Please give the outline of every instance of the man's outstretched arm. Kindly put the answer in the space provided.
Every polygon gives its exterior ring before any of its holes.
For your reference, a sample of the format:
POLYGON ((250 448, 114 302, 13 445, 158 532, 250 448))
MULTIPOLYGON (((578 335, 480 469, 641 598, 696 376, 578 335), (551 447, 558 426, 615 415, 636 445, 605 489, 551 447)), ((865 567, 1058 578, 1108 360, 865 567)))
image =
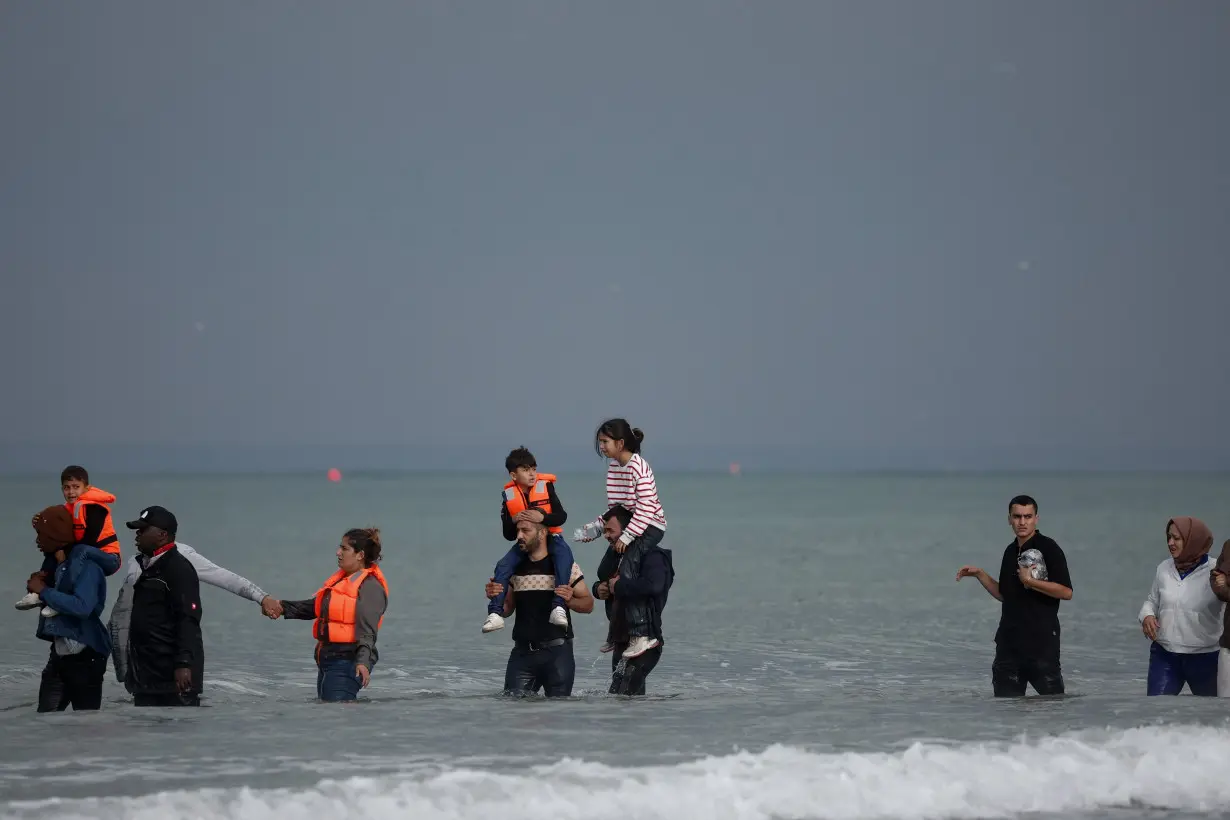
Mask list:
POLYGON ((982 569, 972 566, 967 565, 960 568, 955 579, 958 581, 965 577, 975 577, 989 594, 997 600, 1002 602, 1002 597, 1000 593, 998 581, 992 577, 982 569))

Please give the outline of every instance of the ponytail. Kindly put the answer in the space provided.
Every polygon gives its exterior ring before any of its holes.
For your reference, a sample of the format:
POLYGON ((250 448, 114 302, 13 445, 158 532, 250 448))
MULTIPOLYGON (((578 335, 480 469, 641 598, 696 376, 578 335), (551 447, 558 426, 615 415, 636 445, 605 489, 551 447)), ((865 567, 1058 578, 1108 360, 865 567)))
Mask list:
POLYGON ((632 428, 625 418, 613 418, 605 421, 596 429, 594 439, 595 451, 601 455, 601 451, 598 445, 598 436, 605 436, 615 441, 624 441, 623 449, 634 454, 639 454, 644 437, 643 431, 639 428, 632 428))
POLYGON ((371 567, 381 560, 381 546, 380 532, 379 528, 355 528, 347 531, 343 537, 351 544, 353 549, 364 553, 364 563, 366 567, 371 567))

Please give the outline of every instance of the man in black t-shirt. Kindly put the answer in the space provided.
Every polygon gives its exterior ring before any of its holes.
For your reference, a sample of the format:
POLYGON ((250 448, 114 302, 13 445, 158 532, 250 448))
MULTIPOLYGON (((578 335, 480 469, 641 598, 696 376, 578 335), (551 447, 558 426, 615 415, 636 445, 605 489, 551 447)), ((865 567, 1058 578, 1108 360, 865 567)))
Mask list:
POLYGON ((1027 683, 1042 695, 1063 694, 1064 687, 1060 663, 1060 626, 1058 616, 1060 601, 1072 599, 1072 585, 1065 555, 1056 542, 1037 531, 1038 507, 1034 498, 1021 494, 1009 502, 1009 520, 1017 538, 1004 550, 998 582, 982 569, 967 565, 958 570, 957 578, 976 577, 987 592, 1002 603, 1000 623, 995 636, 996 652, 992 668, 993 688, 996 697, 1020 697, 1025 695, 1027 683), (1018 559, 1024 551, 1033 549, 1041 554, 1047 573, 1046 581, 1034 578, 1030 567, 1018 567, 1018 559))
MULTIPOLYGON (((540 522, 517 520, 517 544, 524 555, 511 577, 502 617, 517 614, 512 633, 514 647, 508 659, 504 689, 507 694, 523 694, 544 689, 547 697, 565 697, 571 694, 575 673, 571 611, 591 613, 595 602, 578 565, 573 563, 568 586, 555 586, 555 574, 547 528, 540 522), (567 627, 552 624, 549 618, 555 596, 563 598, 568 606, 567 627)), ((503 589, 492 578, 486 585, 487 598, 495 598, 503 589)))

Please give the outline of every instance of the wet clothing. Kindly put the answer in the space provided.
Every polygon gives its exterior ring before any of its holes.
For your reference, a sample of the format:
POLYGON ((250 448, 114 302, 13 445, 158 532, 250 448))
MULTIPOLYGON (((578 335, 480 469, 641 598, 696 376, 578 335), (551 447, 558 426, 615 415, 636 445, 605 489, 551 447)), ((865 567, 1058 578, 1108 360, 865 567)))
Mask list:
POLYGON ((1017 655, 1042 658, 1058 657, 1060 648, 1059 599, 1026 588, 1019 579, 1017 559, 1022 551, 1037 548, 1045 562, 1048 574, 1048 581, 1072 588, 1066 557, 1057 543, 1037 531, 1025 544, 1018 546, 1015 540, 1006 547, 1003 555, 998 582, 1002 600, 1001 617, 995 640, 997 644, 1005 647, 1017 655))
POLYGON ((1219 649, 1208 652, 1192 653, 1177 653, 1168 651, 1155 641, 1151 642, 1147 683, 1147 696, 1178 695, 1186 682, 1194 696, 1216 697, 1218 693, 1218 677, 1219 649))
POLYGON ((571 695, 575 677, 575 661, 572 638, 555 638, 540 645, 520 640, 511 651, 506 668, 504 690, 506 694, 521 695, 542 690, 547 697, 567 697, 571 695))
POLYGON ((1025 697, 1027 683, 1040 695, 1064 694, 1064 685, 1057 646, 1053 655, 1022 655, 1001 644, 997 646, 992 668, 993 693, 995 697, 1025 697))
MULTIPOLYGON (((108 627, 112 641, 112 659, 117 680, 123 684, 127 675, 127 648, 133 586, 142 573, 142 566, 137 555, 128 562, 124 583, 111 610, 108 627)), ((266 593, 251 581, 211 562, 186 543, 177 542, 176 549, 183 557, 187 558, 197 572, 199 583, 206 583, 259 604, 266 597, 266 593)))
POLYGON ((997 697, 1024 697, 1026 684, 1032 685, 1039 694, 1061 694, 1064 690, 1060 661, 1061 630, 1058 615, 1060 600, 1025 587, 1019 577, 1018 557, 1025 550, 1038 549, 1046 565, 1048 581, 1072 588, 1066 557, 1057 543, 1037 531, 1028 541, 1019 546, 1014 539, 1004 550, 998 582, 1002 602, 1000 623, 995 637, 996 653, 992 668, 993 689, 997 697))
POLYGON ((319 700, 327 702, 355 701, 361 688, 361 681, 357 674, 355 660, 341 657, 335 657, 318 662, 317 695, 319 700))
MULTIPOLYGON (((525 553, 515 543, 495 566, 494 581, 504 587, 496 597, 489 600, 488 607, 489 613, 502 614, 511 578, 525 553)), ((554 570, 555 586, 563 586, 568 585, 574 558, 572 550, 561 535, 550 535, 547 542, 548 552, 551 557, 554 570)), ((567 610, 567 603, 560 596, 554 596, 552 600, 553 607, 558 606, 567 610)))
POLYGON ((136 693, 134 697, 134 706, 139 707, 200 707, 199 693, 136 693))
MULTIPOLYGON (((373 574, 368 574, 360 585, 354 611, 355 620, 354 629, 357 641, 344 643, 334 642, 321 643, 317 657, 318 663, 334 660, 345 660, 353 664, 363 664, 369 671, 373 670, 379 656, 376 646, 380 621, 386 610, 388 599, 383 587, 373 574)), ((316 598, 296 601, 282 601, 283 617, 287 619, 316 620, 316 598)))
POLYGON ((1217 695, 1221 698, 1225 698, 1230 697, 1230 650, 1223 648, 1219 650, 1219 657, 1217 679, 1217 695))
MULTIPOLYGON (((549 614, 554 605, 555 572, 553 556, 549 553, 537 562, 523 552, 508 584, 514 594, 515 606, 512 636, 514 643, 506 665, 505 692, 509 694, 521 694, 543 690, 548 697, 565 697, 571 695, 575 674, 571 611, 566 609, 567 627, 559 627, 549 622, 549 614)), ((584 577, 579 566, 573 563, 569 573, 569 585, 575 587, 584 577)))
POLYGON ((103 678, 105 674, 107 655, 87 646, 72 654, 59 655, 53 645, 47 663, 42 672, 38 697, 38 712, 64 711, 71 705, 74 711, 97 710, 101 707, 103 678))
MULTIPOLYGON (((196 695, 203 691, 204 653, 201 629, 202 608, 198 576, 192 563, 173 545, 151 557, 141 555, 139 561, 142 571, 132 587, 132 604, 127 637, 127 666, 125 680, 126 689, 135 695, 179 696, 175 675, 177 669, 191 669, 191 688, 187 695, 196 695)), ((135 699, 137 705, 168 697, 135 699)))
POLYGON ((646 694, 646 680, 661 658, 663 647, 660 645, 649 650, 634 658, 626 659, 622 657, 622 652, 626 649, 628 644, 615 644, 612 654, 612 680, 608 693, 617 695, 642 696, 646 694))
MULTIPOLYGON (((646 679, 660 660, 664 643, 662 615, 674 577, 672 551, 653 546, 642 559, 640 577, 629 580, 621 576, 615 587, 615 595, 605 599, 608 621, 608 639, 615 647, 612 656, 612 679, 609 694, 644 695, 646 679), (631 599, 641 599, 647 604, 650 623, 650 636, 659 640, 660 645, 633 659, 623 659, 622 654, 630 643, 624 615, 624 605, 631 599)), ((599 582, 607 581, 615 574, 620 556, 611 548, 601 561, 597 574, 599 582)))
POLYGON ((1152 587, 1138 614, 1138 621, 1143 622, 1146 617, 1153 616, 1158 620, 1158 630, 1155 640, 1167 653, 1192 654, 1216 652, 1222 639, 1225 604, 1215 596, 1210 584, 1212 564, 1205 555, 1185 573, 1178 570, 1174 559, 1168 557, 1158 565, 1152 587))

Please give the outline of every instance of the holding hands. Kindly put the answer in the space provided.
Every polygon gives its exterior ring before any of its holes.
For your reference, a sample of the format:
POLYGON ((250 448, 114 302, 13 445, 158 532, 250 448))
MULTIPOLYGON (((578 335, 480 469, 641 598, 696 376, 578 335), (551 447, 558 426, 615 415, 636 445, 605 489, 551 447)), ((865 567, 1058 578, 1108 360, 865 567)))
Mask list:
POLYGON ((276 619, 282 616, 283 610, 281 601, 274 599, 270 596, 266 595, 262 600, 260 604, 262 614, 271 619, 276 619))

